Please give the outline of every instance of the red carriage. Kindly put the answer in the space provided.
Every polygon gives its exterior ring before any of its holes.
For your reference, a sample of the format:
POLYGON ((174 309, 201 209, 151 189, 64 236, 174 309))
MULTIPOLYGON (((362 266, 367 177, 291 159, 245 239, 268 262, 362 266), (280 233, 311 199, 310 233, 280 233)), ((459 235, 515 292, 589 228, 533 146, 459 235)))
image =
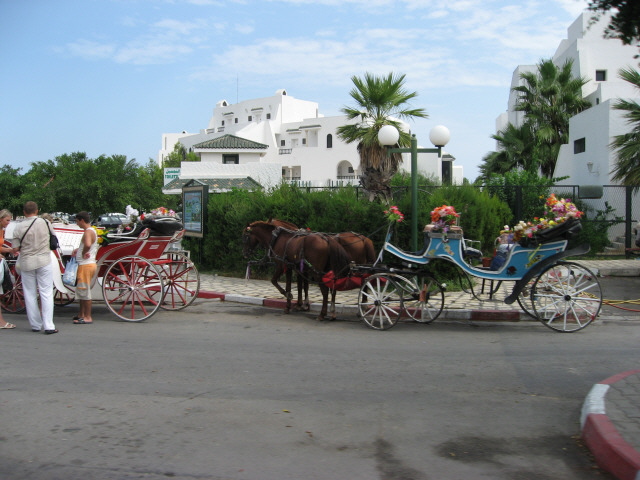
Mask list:
MULTIPOLYGON (((133 231, 121 234, 111 233, 106 236, 107 243, 98 248, 96 273, 91 286, 94 300, 102 297, 109 310, 122 320, 137 322, 151 317, 158 309, 179 310, 191 304, 198 295, 200 283, 199 274, 196 267, 185 252, 176 248, 185 233, 183 225, 172 219, 151 219, 142 224, 137 224, 133 231)), ((59 238, 60 248, 51 252, 54 271, 55 302, 58 307, 74 302, 75 289, 62 283, 62 275, 71 251, 79 246, 82 231, 73 226, 53 223, 54 229, 59 238)), ((15 265, 15 259, 9 259, 9 268, 14 280, 14 288, 0 296, 0 304, 3 310, 12 313, 18 313, 26 310, 20 276, 15 265)))

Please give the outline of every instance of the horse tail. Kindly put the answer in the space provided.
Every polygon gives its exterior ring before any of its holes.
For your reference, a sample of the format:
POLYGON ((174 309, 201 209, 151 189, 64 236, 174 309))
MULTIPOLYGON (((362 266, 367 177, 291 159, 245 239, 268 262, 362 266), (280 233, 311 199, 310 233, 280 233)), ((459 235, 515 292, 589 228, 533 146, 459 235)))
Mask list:
POLYGON ((330 270, 333 270, 336 278, 347 275, 349 268, 350 258, 346 251, 335 238, 327 236, 326 238, 329 245, 329 264, 330 270))
POLYGON ((364 239, 364 245, 366 257, 366 263, 374 263, 376 259, 377 255, 376 254, 374 245, 372 241, 372 240, 367 237, 363 237, 364 239))

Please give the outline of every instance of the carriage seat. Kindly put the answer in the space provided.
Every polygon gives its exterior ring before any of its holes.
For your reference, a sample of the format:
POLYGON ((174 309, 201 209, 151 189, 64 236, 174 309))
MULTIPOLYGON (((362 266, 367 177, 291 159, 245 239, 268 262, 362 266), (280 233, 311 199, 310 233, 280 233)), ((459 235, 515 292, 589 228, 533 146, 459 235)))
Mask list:
POLYGON ((134 229, 128 232, 118 233, 111 232, 107 234, 108 243, 131 241, 137 239, 141 232, 147 228, 150 230, 150 236, 173 236, 174 233, 184 228, 182 223, 170 217, 165 218, 146 219, 139 223, 136 223, 134 229))
POLYGON ((527 237, 523 237, 519 242, 522 247, 529 248, 537 247, 545 243, 561 240, 568 240, 579 233, 583 229, 580 220, 574 218, 570 218, 564 222, 554 227, 536 232, 531 238, 527 237))
POLYGON ((149 228, 151 231, 151 236, 172 236, 176 232, 184 228, 183 224, 173 217, 159 217, 157 218, 146 218, 142 220, 142 224, 145 228, 149 228))
MULTIPOLYGON (((465 239, 463 229, 459 226, 451 226, 446 236, 452 239, 461 239, 462 245, 462 256, 468 261, 474 259, 479 259, 483 257, 481 250, 466 244, 476 243, 480 244, 481 242, 477 240, 473 240, 465 239)), ((436 225, 430 224, 424 226, 425 243, 428 244, 430 238, 438 238, 442 234, 440 231, 436 232, 432 232, 436 225)))

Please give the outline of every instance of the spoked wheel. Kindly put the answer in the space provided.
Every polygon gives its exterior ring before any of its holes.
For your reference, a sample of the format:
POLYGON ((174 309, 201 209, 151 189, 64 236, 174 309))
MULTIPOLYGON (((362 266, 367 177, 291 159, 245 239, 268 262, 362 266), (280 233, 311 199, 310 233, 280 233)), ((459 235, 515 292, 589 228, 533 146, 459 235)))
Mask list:
POLYGON ((164 285, 160 271, 152 262, 145 258, 137 256, 127 256, 114 262, 106 271, 103 280, 102 289, 105 302, 109 309, 122 320, 136 322, 142 321, 153 315, 160 307, 160 303, 164 293, 164 285))
POLYGON ((560 332, 574 332, 582 329, 591 323, 599 314, 602 303, 602 292, 599 282, 594 274, 586 268, 576 263, 570 262, 559 262, 545 269, 538 277, 533 286, 531 294, 531 300, 536 317, 547 327, 560 332))
POLYGON ((522 310, 529 316, 537 320, 538 318, 535 313, 533 305, 531 301, 531 292, 536 279, 530 280, 517 297, 517 301, 522 310))
POLYGON ((379 273, 372 275, 366 279, 361 288, 359 294, 359 313, 363 321, 371 328, 378 330, 386 330, 392 327, 397 323, 402 311, 402 290, 398 284, 398 275, 392 274, 379 273))
POLYGON ((3 311, 10 313, 21 313, 26 311, 26 307, 21 277, 15 270, 15 263, 13 262, 9 266, 10 273, 14 280, 13 289, 3 293, 0 297, 0 305, 3 311))
POLYGON ((444 288, 433 276, 417 274, 413 276, 397 276, 397 282, 402 294, 402 303, 404 310, 409 317, 418 322, 423 323, 430 323, 436 319, 442 312, 444 305, 444 288))
POLYGON ((154 262, 162 275, 165 288, 163 301, 161 302, 160 307, 166 310, 179 310, 188 306, 197 298, 199 290, 200 282, 198 270, 190 259, 185 254, 167 252, 154 262))
POLYGON ((74 302, 75 296, 74 288, 66 285, 65 286, 69 293, 64 293, 54 287, 54 305, 62 307, 70 304, 74 302))

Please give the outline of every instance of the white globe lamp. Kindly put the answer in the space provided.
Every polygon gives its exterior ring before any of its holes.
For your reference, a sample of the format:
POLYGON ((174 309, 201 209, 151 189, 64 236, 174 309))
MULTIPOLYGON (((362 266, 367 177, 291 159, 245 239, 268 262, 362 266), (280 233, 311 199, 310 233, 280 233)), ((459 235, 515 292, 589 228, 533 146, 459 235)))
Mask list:
POLYGON ((398 130, 395 126, 391 125, 384 125, 379 129, 378 134, 378 140, 381 145, 386 146, 392 146, 397 144, 400 135, 398 130))
POLYGON ((429 136, 431 142, 434 146, 439 147, 443 147, 449 142, 450 138, 450 132, 448 128, 442 125, 437 125, 431 129, 429 136))

